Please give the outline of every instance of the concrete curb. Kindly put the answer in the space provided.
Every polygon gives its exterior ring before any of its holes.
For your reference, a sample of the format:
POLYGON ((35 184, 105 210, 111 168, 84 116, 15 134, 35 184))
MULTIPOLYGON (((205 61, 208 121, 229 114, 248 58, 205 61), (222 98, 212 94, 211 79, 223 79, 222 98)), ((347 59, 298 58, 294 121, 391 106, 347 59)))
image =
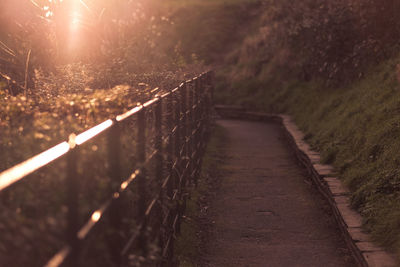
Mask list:
POLYGON ((399 266, 396 261, 395 256, 387 252, 382 248, 372 243, 369 235, 363 232, 361 215, 350 207, 350 193, 338 178, 332 175, 333 166, 320 164, 320 153, 311 150, 309 146, 304 140, 304 135, 288 115, 278 115, 254 112, 248 112, 244 109, 240 107, 226 106, 215 106, 215 109, 220 116, 225 118, 251 120, 278 123, 282 125, 289 142, 295 153, 298 160, 307 170, 314 184, 320 193, 326 198, 330 205, 336 220, 343 235, 344 239, 353 255, 359 266, 382 267, 386 267, 399 266))

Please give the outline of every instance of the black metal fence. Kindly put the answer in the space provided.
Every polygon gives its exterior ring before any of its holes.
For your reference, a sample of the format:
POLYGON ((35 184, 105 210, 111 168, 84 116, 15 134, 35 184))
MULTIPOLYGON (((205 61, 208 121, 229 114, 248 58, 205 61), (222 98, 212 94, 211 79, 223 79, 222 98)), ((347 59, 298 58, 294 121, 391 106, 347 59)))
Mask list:
POLYGON ((99 250, 108 255, 104 266, 111 264, 115 266, 172 266, 174 242, 176 235, 180 230, 180 223, 191 188, 197 184, 205 148, 206 137, 209 130, 213 72, 207 72, 183 83, 176 88, 135 107, 127 112, 106 121, 78 135, 71 135, 68 142, 64 142, 5 171, 0 174, 0 191, 6 188, 55 160, 65 160, 66 173, 65 182, 65 204, 67 208, 65 223, 65 245, 47 262, 46 266, 81 266, 102 265, 98 262, 94 261, 89 258, 102 256, 95 252, 91 253, 89 249, 97 244, 96 238, 101 235, 105 238, 105 249, 99 250), (80 223, 85 220, 81 213, 79 197, 82 180, 91 178, 83 177, 79 169, 83 168, 81 158, 85 156, 81 152, 85 145, 93 145, 100 136, 106 138, 106 156, 105 163, 108 177, 114 186, 110 190, 110 197, 99 206, 94 208, 85 223, 80 223), (128 161, 122 159, 122 149, 127 147, 131 154, 128 161), (125 135, 135 135, 131 144, 122 141, 125 135), (129 173, 123 172, 122 162, 128 162, 129 173))

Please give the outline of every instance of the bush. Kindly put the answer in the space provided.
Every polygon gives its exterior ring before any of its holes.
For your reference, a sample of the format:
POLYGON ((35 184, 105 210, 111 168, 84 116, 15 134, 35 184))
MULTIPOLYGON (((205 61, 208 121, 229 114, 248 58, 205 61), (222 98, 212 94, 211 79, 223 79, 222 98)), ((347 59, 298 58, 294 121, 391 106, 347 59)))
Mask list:
POLYGON ((335 86, 341 86, 362 77, 367 70, 369 65, 374 65, 395 55, 400 33, 400 23, 396 17, 400 10, 400 4, 393 0, 379 1, 375 0, 335 1, 310 0, 293 3, 287 0, 270 0, 264 6, 264 11, 259 22, 259 29, 257 33, 247 38, 242 47, 237 53, 237 62, 241 69, 241 76, 236 72, 232 74, 233 78, 245 79, 254 76, 264 79, 274 79, 278 84, 293 79, 308 81, 312 79, 325 81, 325 85, 335 86))

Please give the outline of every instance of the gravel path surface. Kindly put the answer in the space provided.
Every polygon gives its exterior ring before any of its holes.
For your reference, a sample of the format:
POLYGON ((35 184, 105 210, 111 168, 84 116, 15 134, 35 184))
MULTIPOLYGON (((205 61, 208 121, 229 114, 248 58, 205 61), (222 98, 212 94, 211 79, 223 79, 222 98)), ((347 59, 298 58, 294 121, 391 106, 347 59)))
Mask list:
POLYGON ((230 120, 218 120, 217 124, 225 128, 227 133, 228 143, 224 152, 227 156, 226 163, 223 169, 227 170, 223 175, 220 189, 210 208, 210 215, 215 222, 211 230, 210 239, 206 245, 206 252, 202 260, 205 266, 341 266, 355 266, 347 250, 333 219, 329 213, 329 208, 312 186, 304 171, 297 163, 289 147, 286 143, 279 125, 262 123, 230 120))

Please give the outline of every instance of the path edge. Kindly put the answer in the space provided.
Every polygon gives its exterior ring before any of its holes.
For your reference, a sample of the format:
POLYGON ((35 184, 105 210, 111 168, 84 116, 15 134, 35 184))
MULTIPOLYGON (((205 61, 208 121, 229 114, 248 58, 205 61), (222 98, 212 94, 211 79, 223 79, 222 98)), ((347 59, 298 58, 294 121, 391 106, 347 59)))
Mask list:
POLYGON ((316 187, 321 194, 329 203, 334 215, 336 221, 341 231, 346 243, 358 265, 364 267, 388 267, 399 266, 394 255, 388 252, 383 248, 373 243, 369 234, 362 231, 362 219, 361 215, 350 207, 350 193, 341 180, 333 175, 334 168, 330 165, 320 163, 321 158, 319 153, 312 150, 308 144, 304 141, 304 135, 289 115, 277 114, 270 114, 258 112, 250 112, 242 107, 234 106, 216 105, 214 107, 217 114, 223 118, 248 120, 277 123, 283 126, 284 132, 298 160, 306 169, 316 187))

